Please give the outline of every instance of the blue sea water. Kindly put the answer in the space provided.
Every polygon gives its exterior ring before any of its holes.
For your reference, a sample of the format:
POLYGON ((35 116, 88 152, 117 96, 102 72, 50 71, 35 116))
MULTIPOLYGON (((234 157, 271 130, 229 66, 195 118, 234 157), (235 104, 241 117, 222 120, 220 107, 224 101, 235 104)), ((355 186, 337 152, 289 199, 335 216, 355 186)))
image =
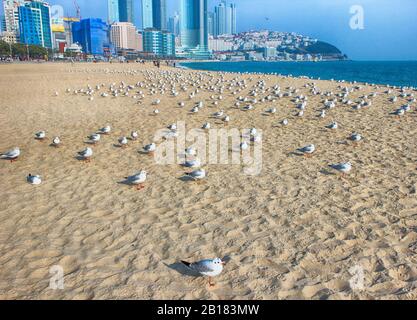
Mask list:
POLYGON ((326 61, 324 62, 202 62, 180 63, 186 68, 211 71, 263 73, 267 74, 276 73, 283 75, 289 75, 298 77, 303 76, 311 77, 315 79, 329 80, 331 79, 388 85, 399 86, 408 86, 417 87, 417 61, 326 61))

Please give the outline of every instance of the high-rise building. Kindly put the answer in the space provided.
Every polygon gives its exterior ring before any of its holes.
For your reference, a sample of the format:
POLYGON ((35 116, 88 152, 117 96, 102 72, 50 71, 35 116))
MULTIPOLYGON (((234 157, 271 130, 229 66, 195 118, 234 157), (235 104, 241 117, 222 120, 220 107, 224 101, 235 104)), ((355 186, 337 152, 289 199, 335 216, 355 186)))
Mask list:
POLYGON ((119 21, 117 22, 129 22, 134 24, 135 23, 134 14, 134 7, 133 0, 119 0, 118 4, 119 10, 119 21))
POLYGON ((13 33, 18 41, 20 29, 19 20, 18 7, 24 5, 24 0, 3 0, 3 12, 4 16, 2 16, 1 26, 2 32, 7 32, 9 34, 13 33))
POLYGON ((172 33, 155 29, 145 29, 143 32, 143 50, 148 53, 152 53, 156 56, 161 57, 171 57, 175 56, 175 37, 172 33))
POLYGON ((28 44, 39 45, 48 48, 52 48, 52 35, 51 22, 50 7, 48 3, 41 1, 36 0, 29 2, 25 2, 24 6, 19 6, 18 10, 20 41, 21 43, 28 44))
POLYGON ((224 1, 217 6, 215 8, 216 21, 215 34, 218 35, 222 35, 227 34, 226 21, 226 5, 224 1))
POLYGON ((207 0, 181 0, 180 5, 180 20, 181 38, 182 48, 188 57, 206 59, 210 56, 208 49, 208 23, 207 0))
POLYGON ((214 29, 214 35, 216 36, 221 35, 225 35, 236 34, 236 5, 234 4, 227 5, 225 1, 222 1, 219 5, 215 7, 215 19, 216 21, 214 29))
POLYGON ((171 17, 169 18, 168 27, 168 31, 172 33, 176 36, 179 36, 180 34, 180 17, 178 13, 176 12, 175 12, 173 17, 171 17))
POLYGON ((230 4, 231 16, 231 34, 237 34, 237 20, 236 9, 236 5, 234 4, 230 4))
POLYGON ((215 27, 216 23, 215 14, 212 12, 208 12, 208 34, 212 36, 216 35, 215 34, 215 27))
POLYGON ((119 0, 108 0, 108 23, 111 24, 117 22, 119 22, 119 0))
POLYGON ((110 38, 112 43, 116 49, 131 49, 139 51, 141 49, 141 45, 138 33, 135 26, 131 23, 125 22, 118 22, 111 25, 110 38))
POLYGON ((167 11, 166 0, 142 0, 142 13, 143 29, 153 28, 154 29, 166 31, 167 29, 167 11))
POLYGON ((108 26, 106 22, 100 19, 94 19, 90 18, 88 19, 84 19, 79 22, 76 22, 72 24, 73 41, 81 45, 84 53, 96 55, 104 55, 105 48, 109 45, 108 32, 108 26))

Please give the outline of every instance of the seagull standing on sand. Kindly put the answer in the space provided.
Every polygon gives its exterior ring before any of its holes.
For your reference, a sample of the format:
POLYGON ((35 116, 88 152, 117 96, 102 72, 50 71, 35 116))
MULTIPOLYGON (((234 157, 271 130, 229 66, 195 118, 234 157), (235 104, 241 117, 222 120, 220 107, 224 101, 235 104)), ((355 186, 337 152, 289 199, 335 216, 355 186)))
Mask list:
POLYGON ((94 144, 99 142, 101 138, 101 135, 96 133, 93 134, 87 137, 90 141, 90 142, 94 144))
POLYGON ((46 133, 45 131, 41 131, 36 133, 35 134, 35 139, 36 139, 40 141, 41 141, 46 137, 46 133))
POLYGON ((316 149, 315 150, 315 145, 313 144, 309 144, 311 145, 308 145, 302 148, 298 149, 299 152, 304 153, 302 154, 306 157, 311 157, 313 153, 314 153, 316 149))
POLYGON ((21 153, 19 148, 17 147, 15 147, 15 148, 4 153, 0 154, 0 159, 7 159, 11 161, 12 162, 16 161, 20 154, 21 153))
POLYGON ((87 147, 87 148, 79 152, 78 153, 78 154, 84 161, 89 162, 91 161, 91 158, 93 154, 93 150, 89 147, 87 147))
POLYGON ((346 162, 346 163, 333 164, 329 166, 342 174, 342 177, 344 177, 350 172, 352 168, 352 164, 350 162, 346 162))
POLYGON ((33 185, 37 185, 41 184, 42 181, 40 176, 39 175, 35 175, 29 174, 27 177, 27 182, 33 185))
POLYGON ((199 181, 203 180, 206 176, 206 173, 204 169, 199 169, 192 172, 186 172, 185 175, 190 177, 195 181, 199 181))
POLYGON ((145 170, 141 170, 140 172, 134 175, 127 177, 125 177, 127 183, 132 184, 130 185, 135 185, 137 190, 140 190, 144 188, 144 186, 143 185, 147 178, 147 173, 145 170))
POLYGON ((191 270, 208 277, 209 284, 210 288, 216 285, 211 281, 213 277, 215 277, 221 274, 222 273, 225 262, 223 261, 219 258, 214 258, 216 259, 207 259, 192 263, 187 262, 185 261, 181 261, 183 264, 191 270))
POLYGON ((118 138, 120 139, 118 141, 122 148, 126 147, 128 143, 127 137, 123 136, 125 137, 118 138))
POLYGON ((59 137, 55 137, 52 142, 52 145, 55 147, 59 147, 59 146, 61 142, 59 137))
POLYGON ((362 136, 360 134, 356 133, 352 133, 352 135, 348 138, 356 144, 360 141, 362 140, 362 136))
POLYGON ((138 138, 138 132, 136 131, 132 131, 131 134, 131 139, 133 140, 137 140, 138 138))
POLYGON ((105 126, 107 127, 104 127, 99 130, 101 134, 109 134, 111 131, 111 127, 109 126, 105 126))
POLYGON ((332 122, 329 126, 328 124, 328 128, 331 129, 337 129, 338 127, 338 123, 336 122, 332 122))
POLYGON ((156 148, 156 144, 154 143, 150 143, 152 144, 149 144, 143 147, 144 152, 150 155, 151 155, 155 152, 156 148))

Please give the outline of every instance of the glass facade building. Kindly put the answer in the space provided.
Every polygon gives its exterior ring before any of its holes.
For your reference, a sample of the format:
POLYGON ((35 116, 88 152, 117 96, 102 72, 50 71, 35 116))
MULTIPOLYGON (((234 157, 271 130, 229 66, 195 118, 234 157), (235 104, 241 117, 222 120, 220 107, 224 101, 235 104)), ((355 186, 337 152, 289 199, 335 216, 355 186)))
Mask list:
POLYGON ((143 29, 151 28, 164 31, 167 30, 167 11, 166 0, 142 0, 142 11, 143 29))
POLYGON ((134 0, 119 0, 118 4, 119 8, 119 21, 117 22, 129 22, 135 24, 134 20, 134 0))
POLYGON ((180 5, 181 15, 180 31, 181 29, 181 40, 182 48, 186 54, 187 58, 206 59, 210 57, 210 54, 208 50, 208 23, 207 0, 181 0, 180 5))
POLYGON ((79 43, 82 47, 84 53, 95 55, 104 55, 105 48, 109 45, 108 32, 109 29, 107 23, 100 19, 84 19, 79 22, 77 22, 72 25, 73 41, 79 43))
POLYGON ((109 24, 116 23, 114 22, 119 22, 119 0, 108 0, 108 20, 109 24))
POLYGON ((50 7, 48 4, 41 1, 33 1, 27 3, 23 6, 18 7, 20 42, 24 44, 39 45, 48 48, 52 48, 52 33, 51 24, 50 7))
POLYGON ((175 37, 172 33, 155 29, 145 29, 143 32, 143 48, 144 52, 152 53, 156 56, 161 57, 165 57, 169 56, 171 57, 175 56, 175 37))

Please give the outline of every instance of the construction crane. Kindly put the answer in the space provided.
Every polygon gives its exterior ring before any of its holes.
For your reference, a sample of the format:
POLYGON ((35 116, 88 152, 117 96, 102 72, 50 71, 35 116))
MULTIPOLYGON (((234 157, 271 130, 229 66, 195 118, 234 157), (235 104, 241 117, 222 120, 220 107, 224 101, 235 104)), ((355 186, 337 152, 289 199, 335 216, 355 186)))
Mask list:
POLYGON ((80 21, 81 19, 81 11, 79 6, 76 0, 73 0, 73 2, 76 12, 76 19, 77 17, 80 21))

